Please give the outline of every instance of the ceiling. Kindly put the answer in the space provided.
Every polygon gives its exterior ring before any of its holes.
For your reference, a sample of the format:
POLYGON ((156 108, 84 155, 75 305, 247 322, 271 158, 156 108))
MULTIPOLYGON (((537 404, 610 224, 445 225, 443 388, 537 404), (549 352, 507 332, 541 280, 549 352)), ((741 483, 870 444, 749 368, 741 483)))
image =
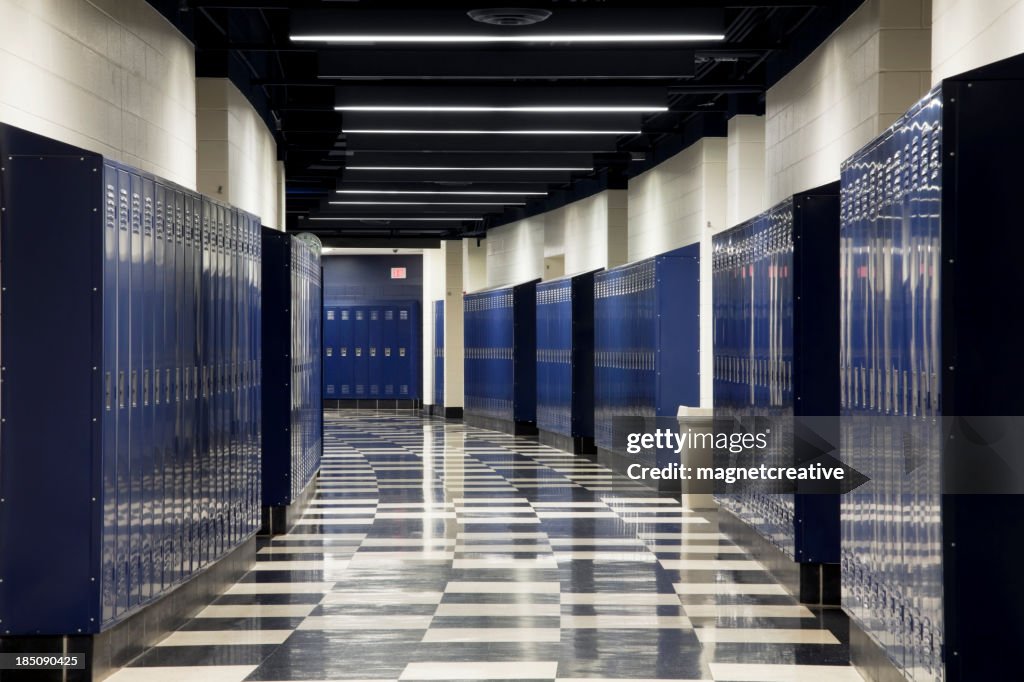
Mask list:
POLYGON ((197 75, 230 77, 262 114, 276 137, 286 169, 288 230, 315 231, 330 245, 389 244, 484 235, 488 229, 609 188, 622 188, 630 178, 703 136, 725 134, 727 118, 738 113, 763 113, 765 90, 820 43, 860 2, 853 0, 711 0, 640 5, 627 0, 552 0, 521 3, 528 11, 497 12, 487 0, 414 4, 364 0, 151 0, 196 42, 197 75))

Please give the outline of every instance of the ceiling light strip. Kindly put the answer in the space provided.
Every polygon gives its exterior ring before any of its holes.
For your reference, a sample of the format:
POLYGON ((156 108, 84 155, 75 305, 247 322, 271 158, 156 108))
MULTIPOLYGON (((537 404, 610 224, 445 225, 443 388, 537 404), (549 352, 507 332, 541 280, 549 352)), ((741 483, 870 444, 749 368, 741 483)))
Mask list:
POLYGON ((593 167, 480 167, 426 166, 347 166, 345 170, 398 171, 498 171, 527 172, 531 171, 542 172, 591 172, 593 167))
POLYGON ((329 201, 328 203, 332 205, 364 205, 387 206, 522 206, 526 204, 522 202, 434 202, 423 201, 421 202, 411 201, 329 201))
POLYGON ((648 113, 665 112, 670 109, 666 106, 606 106, 602 105, 586 106, 402 106, 380 105, 340 105, 335 107, 335 111, 366 112, 437 112, 452 113, 475 112, 512 112, 535 113, 648 113))
POLYGON ((460 195, 483 196, 545 196, 547 192, 502 191, 458 191, 436 190, 373 190, 351 189, 340 189, 335 192, 341 194, 405 195, 460 195))
POLYGON ((720 41, 725 39, 724 34, 704 34, 670 33, 650 34, 637 33, 633 34, 560 34, 488 35, 424 35, 410 34, 406 35, 342 34, 309 34, 289 35, 292 42, 354 43, 527 43, 550 42, 581 43, 659 43, 720 41))
POLYGON ((401 134, 444 135, 539 135, 543 136, 566 135, 639 135, 643 131, 637 130, 626 131, 618 130, 477 130, 467 129, 463 130, 457 129, 448 130, 442 129, 344 129, 340 132, 347 134, 401 134))

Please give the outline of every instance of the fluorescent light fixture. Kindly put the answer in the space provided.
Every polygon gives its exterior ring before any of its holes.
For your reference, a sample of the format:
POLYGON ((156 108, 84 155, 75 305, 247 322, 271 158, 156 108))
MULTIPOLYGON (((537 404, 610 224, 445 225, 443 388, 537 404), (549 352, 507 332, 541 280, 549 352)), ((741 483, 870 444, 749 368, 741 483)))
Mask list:
POLYGON ((420 190, 350 190, 335 190, 339 194, 361 194, 384 195, 455 195, 478 196, 545 196, 547 192, 502 191, 464 191, 420 190))
POLYGON ((318 221, 367 221, 371 222, 378 221, 438 221, 447 222, 472 221, 483 220, 479 217, 467 217, 463 216, 453 217, 395 217, 373 216, 366 216, 364 217, 310 217, 309 220, 318 221))
POLYGON ((652 113, 669 111, 667 106, 606 106, 602 105, 586 106, 434 106, 407 106, 373 105, 347 106, 340 105, 335 107, 335 111, 368 112, 439 112, 452 113, 475 112, 513 112, 536 113, 652 113))
POLYGON ((538 34, 514 35, 419 35, 415 34, 399 35, 323 34, 291 35, 290 40, 294 42, 354 43, 526 43, 549 42, 580 43, 665 43, 719 41, 726 39, 724 34, 664 33, 652 34, 538 34))
POLYGON ((636 130, 628 131, 606 130, 468 130, 403 129, 344 129, 340 132, 347 134, 420 134, 485 135, 495 134, 500 135, 639 135, 642 131, 636 130))
POLYGON ((593 167, 463 167, 441 166, 347 166, 347 170, 395 171, 502 171, 525 172, 531 171, 544 172, 591 172, 593 167))
POLYGON ((509 205, 516 206, 526 205, 522 202, 426 202, 404 201, 330 201, 329 204, 334 205, 366 205, 389 206, 505 206, 509 205))

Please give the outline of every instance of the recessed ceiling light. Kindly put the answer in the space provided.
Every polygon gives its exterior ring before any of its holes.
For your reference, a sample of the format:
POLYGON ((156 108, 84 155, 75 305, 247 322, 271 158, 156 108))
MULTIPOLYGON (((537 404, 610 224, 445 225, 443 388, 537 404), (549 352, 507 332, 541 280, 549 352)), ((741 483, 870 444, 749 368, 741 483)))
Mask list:
POLYGON ((521 202, 429 202, 403 201, 330 201, 329 204, 334 205, 370 205, 393 206, 503 206, 507 205, 518 206, 526 205, 521 202))
POLYGON ((626 106, 598 105, 588 106, 584 105, 576 106, 403 106, 381 105, 340 105, 335 107, 335 111, 366 112, 439 112, 452 113, 475 112, 511 112, 534 113, 652 113, 669 111, 667 106, 626 106))
POLYGON ((532 171, 543 172, 591 172, 593 167, 473 167, 429 166, 348 166, 347 170, 397 171, 503 171, 526 172, 532 171))
POLYGON ((395 195, 462 195, 485 196, 546 196, 545 192, 501 191, 449 191, 427 190, 346 190, 335 190, 339 194, 372 194, 395 195))
POLYGON ((666 43, 710 41, 720 41, 725 39, 724 34, 699 34, 677 33, 641 34, 529 34, 511 36, 485 35, 398 35, 322 34, 290 35, 292 42, 357 43, 533 43, 552 42, 575 43, 666 43))
POLYGON ((580 135, 638 135, 642 132, 638 130, 628 131, 605 130, 460 130, 411 129, 344 129, 340 132, 347 134, 399 134, 450 135, 580 135))

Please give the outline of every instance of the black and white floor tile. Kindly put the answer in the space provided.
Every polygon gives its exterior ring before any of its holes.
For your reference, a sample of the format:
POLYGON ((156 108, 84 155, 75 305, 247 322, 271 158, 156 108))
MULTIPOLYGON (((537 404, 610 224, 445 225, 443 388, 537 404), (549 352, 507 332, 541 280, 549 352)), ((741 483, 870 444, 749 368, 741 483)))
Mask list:
POLYGON ((343 412, 326 415, 325 456, 316 496, 291 534, 260 541, 257 566, 189 623, 108 679, 112 682, 219 682, 485 680, 605 681, 860 682, 849 663, 848 628, 842 612, 800 606, 757 562, 719 530, 714 513, 685 510, 677 498, 661 497, 595 463, 538 444, 533 440, 407 415, 343 412))

